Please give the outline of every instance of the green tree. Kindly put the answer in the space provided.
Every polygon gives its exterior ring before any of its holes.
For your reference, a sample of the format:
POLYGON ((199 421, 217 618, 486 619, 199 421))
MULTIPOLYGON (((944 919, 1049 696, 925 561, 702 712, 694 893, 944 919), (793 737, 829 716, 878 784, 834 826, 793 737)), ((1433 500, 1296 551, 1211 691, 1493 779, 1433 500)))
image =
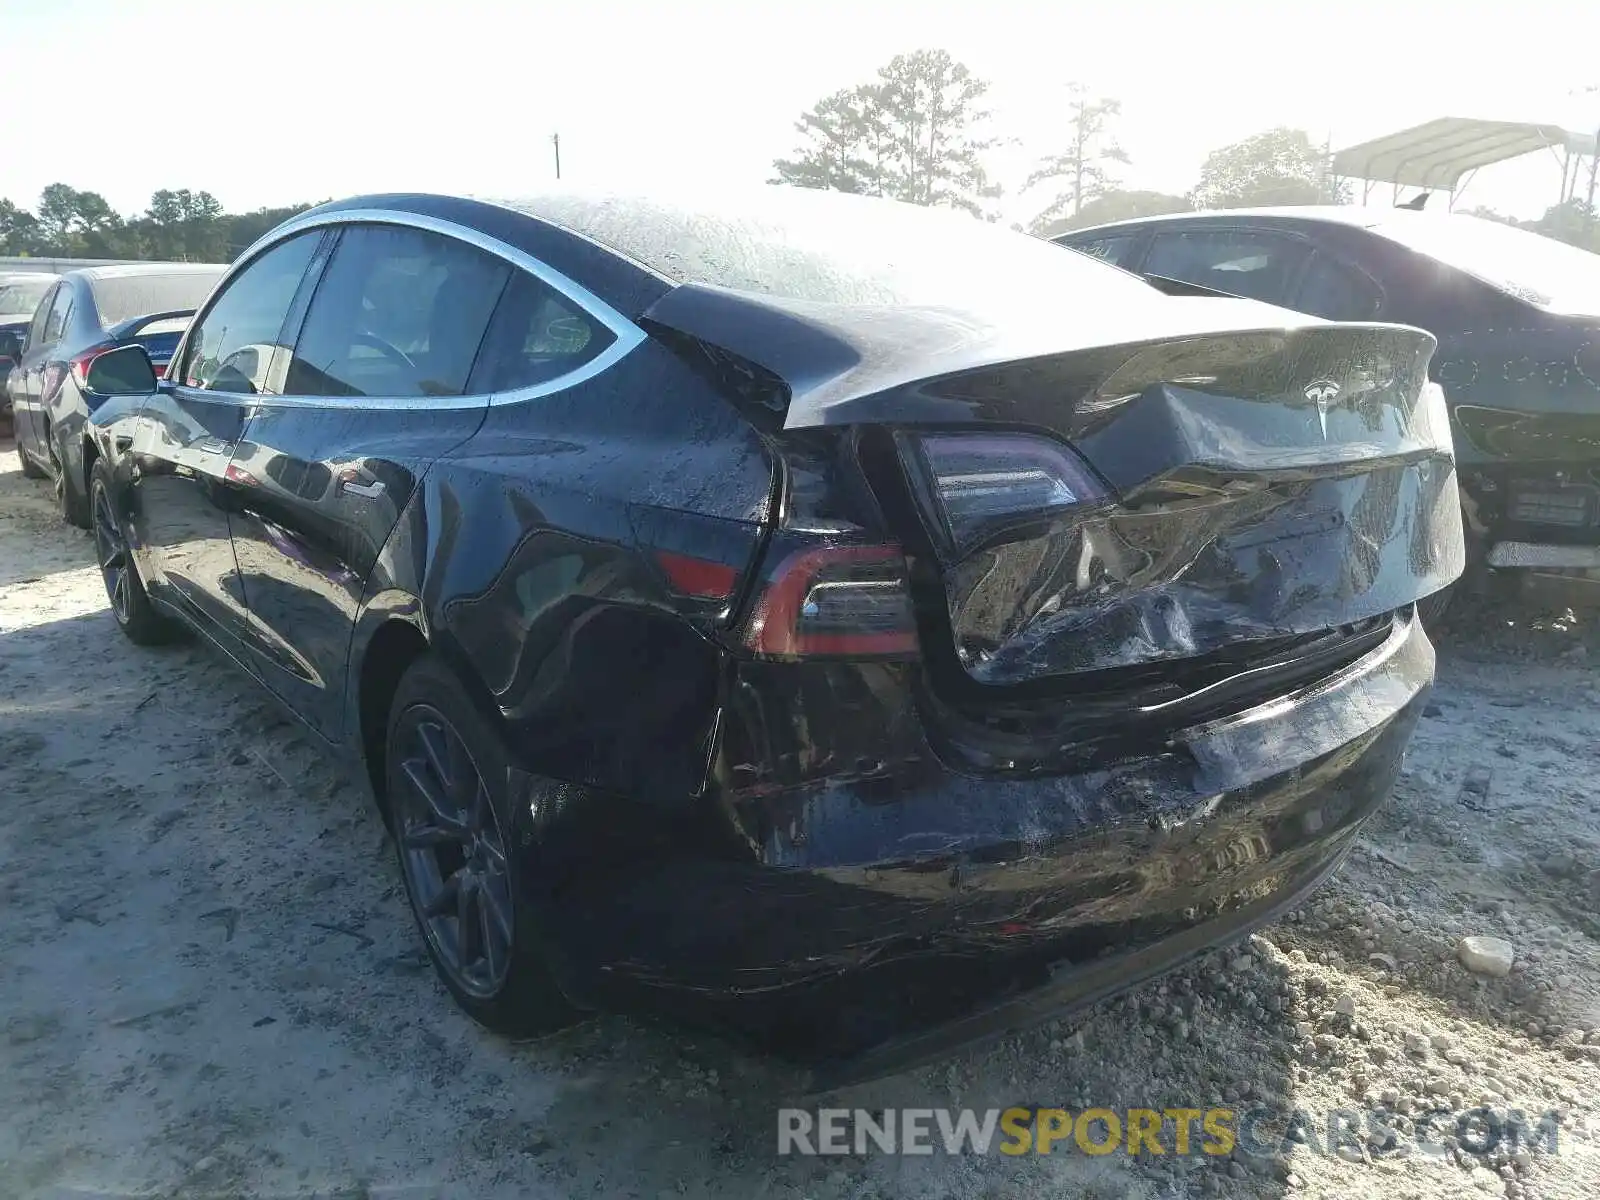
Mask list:
POLYGON ((1034 219, 1034 230, 1039 231, 1065 215, 1078 216, 1086 204, 1114 187, 1115 181, 1106 167, 1110 163, 1129 164, 1129 156, 1109 133, 1109 125, 1121 112, 1120 100, 1108 98, 1090 98, 1084 84, 1070 83, 1067 111, 1067 144, 1065 149, 1041 161, 1023 185, 1024 192, 1048 181, 1058 184, 1058 194, 1034 219))
POLYGON ((1203 164, 1200 180, 1190 197, 1196 209, 1340 203, 1348 199, 1343 188, 1335 185, 1328 171, 1328 155, 1302 130, 1277 127, 1212 152, 1203 164))
POLYGON ((38 222, 32 213, 19 207, 8 199, 0 199, 0 253, 9 256, 31 255, 36 253, 39 242, 38 222))
POLYGON ((1551 207, 1537 220, 1527 223, 1525 227, 1550 237, 1582 248, 1600 252, 1600 230, 1596 224, 1597 213, 1585 200, 1575 197, 1551 207))
POLYGON ((154 193, 146 213, 139 223, 149 252, 156 257, 169 260, 210 262, 221 261, 226 252, 227 234, 222 206, 209 192, 184 189, 170 190, 164 189, 154 193))
POLYGON ((300 204, 291 206, 259 209, 250 213, 229 215, 223 218, 225 243, 222 255, 217 261, 231 261, 267 232, 291 217, 312 208, 312 204, 300 204))
POLYGON ((123 236, 123 221, 100 194, 88 191, 79 191, 63 183, 53 183, 43 188, 37 211, 38 253, 67 257, 119 257, 123 236))
POLYGON ((1000 195, 983 166, 983 157, 996 143, 982 131, 990 115, 980 105, 989 85, 943 50, 923 50, 897 57, 879 70, 876 81, 828 95, 795 123, 804 140, 792 158, 775 160, 773 182, 890 197, 923 205, 944 205, 982 215, 985 202, 1000 195))
POLYGON ((1047 222, 1035 230, 1040 236, 1051 237, 1068 231, 1117 221, 1189 211, 1191 206, 1186 197, 1153 191, 1112 189, 1086 202, 1076 215, 1063 217, 1047 222))

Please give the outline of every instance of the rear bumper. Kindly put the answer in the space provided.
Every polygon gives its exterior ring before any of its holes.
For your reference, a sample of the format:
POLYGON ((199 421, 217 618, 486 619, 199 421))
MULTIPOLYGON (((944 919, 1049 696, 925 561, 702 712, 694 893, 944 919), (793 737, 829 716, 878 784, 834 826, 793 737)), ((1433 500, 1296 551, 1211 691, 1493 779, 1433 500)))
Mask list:
POLYGON ((1582 461, 1522 464, 1476 464, 1459 470, 1463 496, 1462 511, 1468 539, 1482 547, 1487 565, 1498 567, 1584 567, 1592 565, 1590 551, 1600 546, 1600 466, 1582 461))
POLYGON ((1485 560, 1488 566, 1499 568, 1560 569, 1592 570, 1600 568, 1600 544, 1588 545, 1554 544, 1518 541, 1500 541, 1490 547, 1485 560))
POLYGON ((1313 888, 1351 847, 1360 825, 1389 792, 1433 676, 1434 652, 1419 624, 1406 615, 1381 645, 1327 678, 1227 718, 1183 731, 1147 754, 1078 774, 1041 778, 962 776, 928 759, 893 783, 839 779, 757 797, 718 796, 711 822, 729 835, 685 838, 684 828, 708 821, 704 811, 668 825, 643 813, 612 814, 610 829, 628 824, 640 849, 623 870, 596 865, 562 897, 555 940, 578 998, 597 1005, 646 1011, 718 1027, 815 1066, 820 1081, 836 1082, 893 1072, 959 1045, 1058 1016, 1244 934, 1313 888))

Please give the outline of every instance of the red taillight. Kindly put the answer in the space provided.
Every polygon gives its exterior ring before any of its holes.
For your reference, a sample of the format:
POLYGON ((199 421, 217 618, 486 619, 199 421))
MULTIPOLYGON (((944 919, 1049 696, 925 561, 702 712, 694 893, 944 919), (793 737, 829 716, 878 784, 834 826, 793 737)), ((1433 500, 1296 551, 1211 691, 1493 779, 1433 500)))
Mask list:
POLYGON ((260 481, 249 471, 230 462, 225 469, 224 475, 227 480, 238 485, 248 487, 260 487, 260 481))
POLYGON ((165 378, 169 363, 164 361, 160 362, 151 361, 157 378, 165 378))
POLYGON ((52 403, 55 398, 68 374, 68 368, 58 363, 51 363, 46 366, 42 379, 40 404, 47 406, 52 403))
POLYGON ((736 568, 713 561, 662 551, 655 555, 673 589, 681 595, 725 601, 731 597, 738 580, 739 572, 736 568))
MULTIPOLYGON (((70 361, 70 372, 74 381, 81 390, 88 390, 86 381, 89 368, 93 361, 101 355, 117 347, 106 345, 101 345, 84 352, 70 361)), ((57 378, 55 387, 59 388, 61 380, 57 378)))
POLYGON ((745 644, 756 653, 784 657, 827 656, 853 657, 904 656, 917 652, 917 639, 902 550, 896 545, 831 547, 797 552, 784 561, 763 588, 747 628, 745 644))

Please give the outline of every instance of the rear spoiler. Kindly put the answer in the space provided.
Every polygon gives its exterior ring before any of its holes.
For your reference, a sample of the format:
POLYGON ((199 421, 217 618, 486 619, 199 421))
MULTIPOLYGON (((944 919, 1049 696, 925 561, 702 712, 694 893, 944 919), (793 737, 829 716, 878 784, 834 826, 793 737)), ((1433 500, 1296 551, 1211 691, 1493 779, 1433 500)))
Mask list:
POLYGON ((130 337, 150 325, 164 321, 192 317, 196 310, 192 308, 144 315, 130 319, 108 330, 108 335, 118 340, 130 337))
POLYGON ((979 400, 920 386, 930 380, 989 368, 1091 351, 1124 361, 1139 347, 1155 343, 1242 333, 1279 333, 1329 325, 1323 319, 1197 288, 1195 304, 1170 304, 1155 295, 1107 305, 1088 302, 1070 314, 1032 304, 999 312, 810 302, 689 282, 666 293, 640 315, 639 322, 652 336, 689 354, 702 366, 721 371, 729 386, 781 420, 785 429, 910 420, 956 422, 971 421, 979 400))

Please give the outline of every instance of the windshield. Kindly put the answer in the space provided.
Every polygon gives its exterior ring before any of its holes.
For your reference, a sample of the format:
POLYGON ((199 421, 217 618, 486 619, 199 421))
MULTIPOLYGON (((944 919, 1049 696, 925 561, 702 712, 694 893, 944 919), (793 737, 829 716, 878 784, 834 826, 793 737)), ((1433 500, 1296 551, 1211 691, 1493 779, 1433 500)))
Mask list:
POLYGON ((11 281, 0 285, 0 314, 11 315, 32 313, 49 289, 54 280, 54 276, 42 276, 36 280, 11 281))
POLYGON ((1434 216, 1422 215, 1413 219, 1395 220, 1376 226, 1375 231, 1412 249, 1467 272, 1531 304, 1566 314, 1600 315, 1600 255, 1516 227, 1464 215, 1434 216))

